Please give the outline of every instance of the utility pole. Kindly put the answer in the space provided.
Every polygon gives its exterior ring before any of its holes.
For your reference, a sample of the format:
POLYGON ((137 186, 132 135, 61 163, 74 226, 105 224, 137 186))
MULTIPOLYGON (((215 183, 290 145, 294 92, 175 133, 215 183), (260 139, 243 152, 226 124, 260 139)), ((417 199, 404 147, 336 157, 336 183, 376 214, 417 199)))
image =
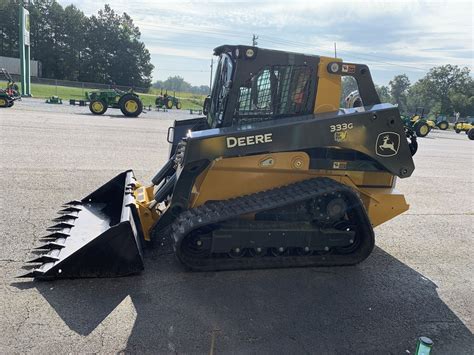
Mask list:
POLYGON ((336 59, 337 57, 337 55, 336 42, 334 42, 334 55, 336 59))
POLYGON ((255 34, 253 34, 252 42, 252 46, 257 46, 258 44, 257 40, 259 39, 259 36, 255 34))
POLYGON ((211 67, 210 74, 210 86, 209 84, 210 90, 210 94, 212 90, 212 86, 213 72, 213 58, 211 58, 211 62, 210 69, 211 67))

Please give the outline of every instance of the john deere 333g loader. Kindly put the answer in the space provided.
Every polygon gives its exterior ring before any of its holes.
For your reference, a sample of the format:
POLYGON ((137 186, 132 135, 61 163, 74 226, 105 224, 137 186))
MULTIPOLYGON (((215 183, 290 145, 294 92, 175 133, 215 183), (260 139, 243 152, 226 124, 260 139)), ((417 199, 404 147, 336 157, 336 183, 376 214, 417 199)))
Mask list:
POLYGON ((205 101, 205 117, 176 121, 167 133, 170 144, 169 159, 148 185, 138 182, 131 170, 123 172, 84 198, 66 203, 40 248, 44 253, 32 261, 32 269, 24 276, 39 279, 124 276, 143 270, 142 247, 152 240, 170 239, 178 260, 191 270, 218 270, 284 267, 354 265, 368 257, 374 246, 374 228, 409 209, 404 196, 395 190, 396 178, 408 178, 414 170, 410 147, 397 106, 380 103, 367 65, 343 62, 339 59, 270 50, 254 47, 225 45, 214 49, 219 61, 211 95, 205 101), (357 81, 363 107, 339 109, 342 76, 353 76, 357 81))

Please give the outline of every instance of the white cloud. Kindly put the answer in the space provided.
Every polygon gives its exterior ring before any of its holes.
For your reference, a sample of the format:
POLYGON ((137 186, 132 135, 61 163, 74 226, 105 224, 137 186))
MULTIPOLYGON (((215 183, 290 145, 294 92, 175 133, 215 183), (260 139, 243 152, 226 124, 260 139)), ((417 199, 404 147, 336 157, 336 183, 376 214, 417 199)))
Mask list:
MULTIPOLYGON (((421 75, 419 68, 427 70, 432 66, 449 63, 473 68, 473 4, 469 1, 377 1, 373 0, 359 1, 253 1, 188 1, 116 0, 111 5, 116 11, 129 13, 141 29, 142 39, 155 57, 165 55, 200 60, 208 60, 214 46, 225 43, 250 43, 252 33, 260 34, 259 45, 308 53, 327 55, 332 54, 333 42, 337 42, 340 55, 347 60, 366 62, 376 70, 406 72, 421 75)), ((88 14, 94 13, 108 1, 90 0, 77 1, 59 0, 63 4, 74 3, 88 14)), ((154 63, 158 68, 161 63, 154 63)))
POLYGON ((171 46, 152 45, 147 47, 152 55, 162 55, 182 57, 197 59, 210 60, 213 53, 209 50, 202 50, 186 49, 178 48, 171 46))

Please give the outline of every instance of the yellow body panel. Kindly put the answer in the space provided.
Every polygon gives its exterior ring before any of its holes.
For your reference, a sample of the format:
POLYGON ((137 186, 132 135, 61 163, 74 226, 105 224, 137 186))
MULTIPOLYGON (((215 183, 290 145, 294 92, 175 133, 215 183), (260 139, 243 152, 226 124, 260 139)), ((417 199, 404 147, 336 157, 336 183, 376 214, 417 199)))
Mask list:
POLYGON ((432 127, 430 128, 435 128, 437 127, 435 122, 431 120, 427 120, 426 123, 427 121, 428 126, 432 127))
POLYGON ((406 202, 404 196, 395 189, 391 188, 360 188, 361 197, 369 216, 372 226, 377 226, 401 214, 409 209, 409 206, 406 202))
POLYGON ((134 191, 135 202, 138 212, 140 219, 141 226, 143 231, 145 240, 150 241, 150 231, 155 222, 160 216, 158 212, 155 208, 149 208, 150 203, 154 201, 154 186, 145 187, 143 186, 138 186, 134 191))
POLYGON ((338 58, 333 58, 321 56, 318 68, 318 86, 315 103, 314 113, 318 113, 338 111, 340 107, 341 87, 341 75, 330 74, 327 69, 327 65, 331 62, 342 62, 342 60, 338 58))
POLYGON ((190 207, 197 207, 210 200, 222 200, 254 193, 316 177, 328 177, 359 190, 363 202, 368 212, 372 225, 376 226, 389 220, 408 209, 404 197, 394 189, 394 177, 388 173, 382 172, 373 172, 338 170, 309 170, 309 156, 303 152, 285 152, 272 154, 223 159, 214 161, 209 168, 200 175, 193 188, 190 207))
POLYGON ((454 129, 465 131, 469 131, 472 128, 474 128, 474 124, 469 123, 465 122, 459 122, 455 124, 454 129))

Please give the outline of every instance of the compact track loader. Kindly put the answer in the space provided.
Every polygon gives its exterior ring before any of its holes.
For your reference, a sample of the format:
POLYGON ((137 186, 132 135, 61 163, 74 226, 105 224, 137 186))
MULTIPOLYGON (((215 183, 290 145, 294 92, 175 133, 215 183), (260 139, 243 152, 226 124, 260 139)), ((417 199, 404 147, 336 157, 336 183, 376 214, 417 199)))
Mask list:
POLYGON ((122 276, 140 272, 143 268, 142 246, 150 241, 169 238, 179 261, 192 270, 218 270, 285 267, 354 265, 368 257, 374 246, 374 228, 409 209, 404 197, 395 188, 396 178, 408 178, 414 170, 411 150, 397 106, 380 103, 367 65, 344 62, 340 59, 269 50, 255 47, 223 45, 214 50, 219 60, 212 92, 204 104, 205 117, 176 121, 167 134, 170 145, 169 159, 148 185, 138 182, 131 170, 123 172, 85 198, 65 203, 40 250, 44 252, 32 261, 32 269, 24 276, 39 279, 122 276), (342 76, 353 76, 357 81, 363 107, 339 109, 342 76))

